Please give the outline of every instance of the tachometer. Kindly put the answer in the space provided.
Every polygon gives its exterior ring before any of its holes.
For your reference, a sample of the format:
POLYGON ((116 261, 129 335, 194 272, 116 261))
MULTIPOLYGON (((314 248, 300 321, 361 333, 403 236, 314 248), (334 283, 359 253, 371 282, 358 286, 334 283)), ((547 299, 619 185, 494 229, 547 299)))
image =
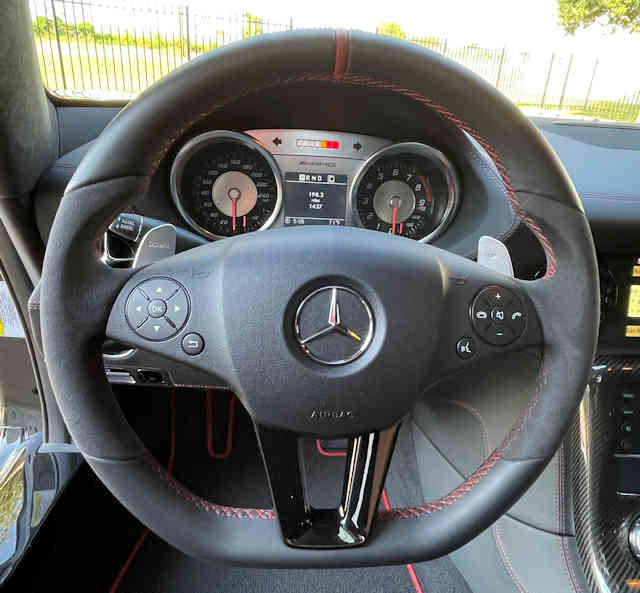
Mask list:
POLYGON ((278 168, 272 156, 259 144, 245 135, 227 131, 216 131, 199 135, 187 143, 177 155, 172 168, 170 181, 173 199, 183 218, 197 231, 211 238, 226 237, 264 229, 270 226, 277 216, 282 200, 282 187, 278 168))
POLYGON ((454 213, 458 202, 458 186, 456 174, 451 164, 441 152, 420 143, 398 143, 382 149, 365 162, 353 183, 350 196, 351 207, 355 218, 364 228, 401 235, 424 242, 431 240, 443 232, 454 213))

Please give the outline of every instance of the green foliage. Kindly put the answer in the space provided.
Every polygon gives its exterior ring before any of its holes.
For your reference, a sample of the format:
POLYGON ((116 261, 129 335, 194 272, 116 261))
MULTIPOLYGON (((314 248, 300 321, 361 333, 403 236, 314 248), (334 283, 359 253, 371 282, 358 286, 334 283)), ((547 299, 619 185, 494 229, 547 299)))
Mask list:
MULTIPOLYGON (((84 22, 76 24, 67 24, 58 17, 55 22, 51 19, 39 15, 33 22, 33 29, 37 37, 48 39, 54 39, 57 32, 62 41, 81 41, 105 45, 136 46, 140 48, 170 50, 178 52, 187 52, 187 38, 174 37, 170 38, 159 33, 151 36, 140 36, 127 30, 116 32, 96 32, 94 25, 88 22, 84 22)), ((210 43, 202 40, 190 40, 190 50, 195 53, 203 53, 223 45, 225 41, 225 34, 223 30, 218 30, 210 43)), ((250 17, 256 21, 251 23, 253 34, 258 34, 262 32, 261 26, 256 26, 260 21, 258 17, 250 17)))
POLYGON ((398 23, 394 22, 381 22, 377 29, 377 33, 380 34, 390 36, 399 39, 406 39, 407 37, 398 23))
POLYGON ((558 0, 558 8, 559 22, 568 34, 573 34, 580 28, 586 28, 597 22, 610 26, 614 29, 618 27, 634 32, 640 32, 640 0, 558 0))
POLYGON ((33 29, 36 35, 41 36, 46 36, 53 33, 53 22, 52 20, 42 16, 39 16, 34 20, 33 25, 33 29))
POLYGON ((251 14, 247 12, 243 16, 245 23, 243 29, 243 39, 259 35, 263 33, 263 24, 261 18, 251 14))

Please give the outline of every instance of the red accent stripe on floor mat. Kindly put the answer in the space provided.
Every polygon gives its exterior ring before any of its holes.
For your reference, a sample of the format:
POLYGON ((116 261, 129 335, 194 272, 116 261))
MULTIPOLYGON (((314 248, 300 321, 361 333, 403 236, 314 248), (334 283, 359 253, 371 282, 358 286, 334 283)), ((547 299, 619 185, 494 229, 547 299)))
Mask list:
POLYGON ((232 451, 233 443, 234 412, 236 399, 235 395, 232 395, 229 405, 227 425, 227 435, 225 449, 221 454, 214 450, 213 439, 213 400, 214 396, 212 390, 206 389, 206 408, 207 450, 211 458, 216 459, 224 459, 228 458, 232 451))
MULTIPOLYGON (((405 565, 408 571, 408 572, 416 593, 424 593, 423 589, 414 568, 413 563, 409 563, 405 565)), ((382 500, 384 508, 388 511, 391 507, 386 491, 383 488, 382 495, 382 500)))
POLYGON ((346 457, 346 451, 328 451, 324 448, 320 439, 316 439, 316 447, 319 453, 324 456, 329 457, 346 457))

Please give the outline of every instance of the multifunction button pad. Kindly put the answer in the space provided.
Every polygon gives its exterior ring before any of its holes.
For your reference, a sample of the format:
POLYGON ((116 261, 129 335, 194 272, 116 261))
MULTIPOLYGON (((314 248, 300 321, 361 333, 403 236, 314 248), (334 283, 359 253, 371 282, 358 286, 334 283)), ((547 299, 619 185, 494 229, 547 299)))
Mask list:
POLYGON ((185 324, 189 313, 189 302, 186 290, 177 282, 168 278, 155 278, 144 281, 132 290, 127 299, 125 310, 127 321, 136 334, 146 339, 156 341, 166 340, 176 335, 185 324))
POLYGON ((526 313, 519 298, 511 291, 499 286, 489 286, 480 291, 475 298, 471 307, 471 318, 474 329, 483 340, 495 346, 505 346, 516 340, 524 331, 526 324, 526 313))

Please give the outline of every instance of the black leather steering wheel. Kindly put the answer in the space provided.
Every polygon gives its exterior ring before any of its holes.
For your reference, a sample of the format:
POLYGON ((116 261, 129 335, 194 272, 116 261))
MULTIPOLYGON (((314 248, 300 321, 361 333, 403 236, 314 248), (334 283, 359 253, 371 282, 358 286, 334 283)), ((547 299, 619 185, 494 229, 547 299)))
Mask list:
POLYGON ((541 472, 559 445, 586 387, 596 344, 598 321, 598 275, 593 241, 579 199, 560 162, 536 129, 506 98, 466 69, 415 45, 363 33, 312 31, 263 36, 215 50, 172 73, 125 108, 105 130, 80 165, 67 189, 50 234, 44 265, 42 297, 43 345, 53 388, 72 437, 93 470, 115 496, 150 529, 184 552, 203 559, 266 566, 363 566, 426 560, 446 554, 469 541, 507 511, 541 472), (111 220, 143 193, 168 150, 198 121, 222 106, 267 88, 282 88, 283 96, 291 84, 342 90, 357 86, 399 94, 474 137, 492 158, 502 178, 510 206, 540 242, 546 256, 546 276, 536 281, 516 281, 464 258, 407 239, 361 229, 322 227, 268 231, 207 244, 139 270, 110 269, 99 261, 98 240, 111 220), (203 500, 178 483, 147 451, 120 411, 104 374, 100 346, 106 336, 193 366, 217 377, 235 392, 254 421, 272 491, 274 509, 231 508, 203 500), (439 378, 481 363, 489 371, 508 351, 536 345, 544 352, 536 393, 505 439, 463 484, 441 499, 417 507, 378 512, 378 501, 400 421, 439 378), (303 300, 317 289, 337 285, 350 289, 369 307, 373 324, 370 342, 360 357, 344 365, 323 365, 306 356, 295 339, 296 314, 303 300), (351 437, 342 508, 319 511, 306 506, 298 466, 297 437, 351 437), (165 278, 186 291, 190 312, 184 328, 171 340, 151 342, 138 336, 125 319, 128 294, 143 281, 165 278), (495 285, 515 296, 527 320, 520 338, 503 348, 482 343, 473 360, 456 356, 456 338, 472 331, 468 309, 478 291, 495 285), (181 348, 182 337, 193 330, 204 337, 203 353, 189 357, 181 348))

